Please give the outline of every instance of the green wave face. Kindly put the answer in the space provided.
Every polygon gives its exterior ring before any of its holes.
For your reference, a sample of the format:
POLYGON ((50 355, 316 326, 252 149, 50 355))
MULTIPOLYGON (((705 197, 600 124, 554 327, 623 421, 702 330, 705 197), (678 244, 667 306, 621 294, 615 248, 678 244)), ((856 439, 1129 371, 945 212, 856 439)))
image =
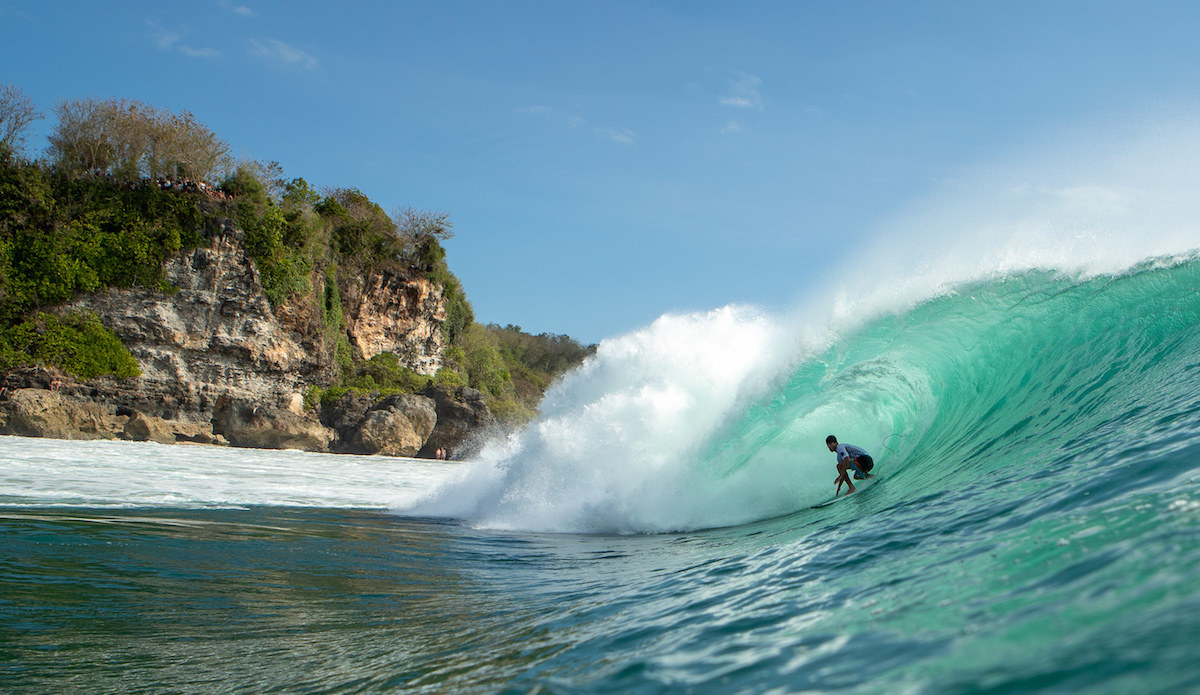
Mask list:
POLYGON ((1040 270, 978 282, 899 314, 878 318, 817 356, 801 361, 784 384, 747 410, 714 444, 707 461, 719 478, 728 479, 777 452, 797 452, 798 465, 823 466, 831 479, 833 456, 823 450, 824 435, 832 433, 871 452, 894 495, 962 485, 981 476, 996 476, 1009 466, 1032 467, 1082 466, 1150 443, 1170 432, 1170 424, 1193 407, 1200 376, 1200 261, 1148 263, 1121 275, 1078 279, 1040 270))

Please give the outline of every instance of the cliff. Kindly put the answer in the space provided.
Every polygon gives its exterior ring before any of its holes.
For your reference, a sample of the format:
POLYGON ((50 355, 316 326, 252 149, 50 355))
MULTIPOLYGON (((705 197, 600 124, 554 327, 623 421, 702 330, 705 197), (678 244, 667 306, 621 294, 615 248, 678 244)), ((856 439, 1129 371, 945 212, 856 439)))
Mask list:
POLYGON ((349 307, 346 331, 351 343, 366 360, 384 352, 395 353, 404 365, 420 374, 432 376, 443 366, 444 333, 441 328, 447 317, 443 288, 424 278, 409 279, 394 270, 381 270, 363 278, 355 278, 344 297, 349 307))
MULTIPOLYGON (((299 296, 274 310, 268 302, 256 264, 248 257, 241 231, 226 224, 205 246, 176 254, 165 263, 166 282, 178 289, 168 294, 140 288, 112 288, 79 297, 57 308, 58 312, 93 312, 123 343, 139 364, 142 376, 129 379, 98 378, 83 382, 37 368, 9 371, 0 394, 0 433, 67 438, 116 438, 342 452, 416 455, 436 431, 439 446, 457 448, 471 431, 490 425, 491 417, 482 403, 464 420, 461 404, 472 399, 468 389, 454 395, 439 389, 382 404, 357 404, 358 418, 304 408, 304 393, 312 385, 329 385, 337 374, 333 348, 322 325, 319 305, 309 296, 299 296), (441 430, 437 427, 441 413, 446 413, 441 430)), ((424 277, 408 277, 398 269, 383 269, 352 280, 344 294, 345 337, 363 359, 391 351, 405 368, 431 376, 441 367, 446 313, 442 288, 424 277)), ((324 277, 311 277, 312 286, 324 287, 324 277)))
POLYGON ((67 119, 53 126, 45 158, 33 161, 0 146, 0 432, 65 437, 107 437, 366 452, 459 451, 498 415, 508 427, 533 418, 545 387, 591 351, 564 336, 523 334, 518 327, 480 326, 441 244, 454 236, 449 214, 400 206, 389 212, 355 187, 312 187, 302 178, 286 178, 278 162, 233 162, 227 144, 193 118, 126 100, 80 100, 67 119))

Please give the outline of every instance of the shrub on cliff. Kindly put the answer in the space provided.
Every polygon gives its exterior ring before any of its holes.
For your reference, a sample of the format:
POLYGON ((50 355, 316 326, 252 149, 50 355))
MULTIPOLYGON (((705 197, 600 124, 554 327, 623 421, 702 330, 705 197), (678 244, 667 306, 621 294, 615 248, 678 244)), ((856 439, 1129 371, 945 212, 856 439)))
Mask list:
POLYGON ((383 352, 367 360, 362 360, 355 365, 354 375, 346 381, 346 385, 367 390, 377 389, 413 393, 419 393, 428 385, 429 379, 401 365, 396 354, 389 352, 383 352))
POLYGON ((374 395, 380 398, 396 394, 418 394, 424 391, 433 380, 404 367, 395 353, 385 352, 368 359, 342 365, 342 375, 340 383, 326 388, 314 387, 306 396, 306 402, 310 407, 319 401, 326 407, 330 407, 348 393, 363 396, 374 395))
POLYGON ((141 286, 167 292, 162 268, 167 257, 182 249, 194 247, 202 241, 202 216, 195 196, 162 191, 153 186, 129 187, 93 177, 69 178, 53 174, 36 164, 24 162, 0 163, 0 325, 12 325, 37 308, 62 303, 77 294, 112 286, 141 286))
POLYGON ((106 375, 122 378, 140 376, 140 371, 136 361, 116 336, 102 325, 93 314, 69 314, 61 318, 52 314, 38 313, 32 319, 0 330, 0 368, 7 369, 31 363, 56 368, 82 379, 88 379, 106 375))
POLYGON ((308 294, 311 290, 309 276, 312 270, 312 262, 302 248, 284 244, 287 221, 279 207, 269 202, 259 214, 239 213, 239 221, 245 233, 245 243, 248 254, 254 259, 259 270, 264 293, 273 306, 278 306, 296 294, 308 294))

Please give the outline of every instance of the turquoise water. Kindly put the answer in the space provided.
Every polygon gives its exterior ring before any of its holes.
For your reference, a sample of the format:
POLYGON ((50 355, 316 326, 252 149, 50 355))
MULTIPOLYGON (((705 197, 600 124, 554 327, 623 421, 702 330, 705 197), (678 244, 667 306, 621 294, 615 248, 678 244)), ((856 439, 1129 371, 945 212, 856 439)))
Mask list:
POLYGON ((739 308, 663 320, 635 334, 604 342, 597 357, 549 396, 543 420, 467 465, 149 445, 0 439, 0 688, 3 692, 606 693, 861 693, 1200 693, 1200 485, 1200 261, 1191 257, 1148 261, 1120 273, 1088 277, 1033 270, 979 280, 837 331, 811 335, 784 321, 739 308), (809 509, 833 495, 833 457, 822 444, 827 433, 868 449, 878 461, 878 484, 834 506, 809 509))

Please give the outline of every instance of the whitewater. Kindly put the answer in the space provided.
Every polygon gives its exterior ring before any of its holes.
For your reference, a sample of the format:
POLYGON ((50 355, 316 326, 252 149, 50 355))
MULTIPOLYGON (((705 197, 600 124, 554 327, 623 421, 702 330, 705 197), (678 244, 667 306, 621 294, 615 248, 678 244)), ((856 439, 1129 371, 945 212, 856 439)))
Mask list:
POLYGON ((739 306, 663 317, 643 329, 602 341, 597 354, 551 389, 538 419, 463 463, 140 444, 0 438, 0 688, 6 692, 861 693, 1200 692, 1193 637, 1200 632, 1200 214, 1190 131, 1152 129, 1102 153, 1050 151, 964 175, 906 212, 848 257, 873 269, 869 281, 847 287, 834 268, 784 313, 739 306), (826 434, 865 448, 877 460, 875 485, 831 507, 811 508, 833 496, 834 458, 823 445, 826 434))

